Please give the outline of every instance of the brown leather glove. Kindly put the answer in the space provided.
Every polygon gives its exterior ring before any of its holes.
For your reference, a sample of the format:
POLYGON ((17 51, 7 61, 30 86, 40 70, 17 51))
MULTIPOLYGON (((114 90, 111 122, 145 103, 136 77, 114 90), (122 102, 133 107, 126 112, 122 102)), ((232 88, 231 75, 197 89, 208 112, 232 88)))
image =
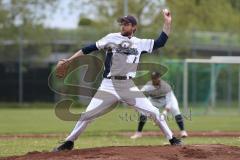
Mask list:
POLYGON ((66 59, 61 59, 63 60, 59 60, 56 67, 56 77, 62 79, 60 78, 65 78, 66 77, 70 62, 66 59))

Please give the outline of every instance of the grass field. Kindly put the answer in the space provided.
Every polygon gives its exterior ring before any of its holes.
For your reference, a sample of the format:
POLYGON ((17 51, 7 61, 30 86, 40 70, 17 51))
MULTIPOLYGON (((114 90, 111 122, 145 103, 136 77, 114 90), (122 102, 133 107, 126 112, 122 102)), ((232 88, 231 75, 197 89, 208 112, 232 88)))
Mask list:
MULTIPOLYGON (((14 155, 19 155, 34 151, 51 150, 59 141, 63 139, 65 134, 69 133, 74 126, 75 122, 69 122, 63 121, 57 118, 54 113, 53 104, 31 104, 32 108, 30 110, 29 106, 20 108, 14 107, 14 103, 10 109, 4 104, 0 104, 0 136, 6 135, 29 134, 59 134, 60 137, 38 138, 30 137, 32 138, 21 138, 12 136, 11 138, 0 138, 0 157, 14 155)), ((116 132, 135 131, 137 122, 136 119, 130 120, 129 116, 133 117, 137 115, 134 111, 125 107, 118 107, 113 111, 100 118, 89 125, 89 126, 80 138, 76 142, 76 148, 83 148, 107 146, 124 146, 147 145, 160 145, 169 142, 163 137, 144 137, 141 139, 134 141, 127 137, 117 136, 116 132)), ((226 109, 222 108, 218 110, 218 114, 213 113, 205 115, 198 113, 202 113, 202 109, 196 108, 192 108, 192 120, 186 119, 185 121, 187 130, 192 131, 240 131, 240 119, 236 109, 226 109)), ((184 144, 214 144, 219 143, 223 144, 240 146, 240 134, 239 137, 215 137, 217 138, 209 137, 190 137, 184 140, 184 144)), ((149 121, 144 129, 145 130, 160 130, 149 121)), ((177 130, 177 127, 173 119, 169 118, 168 123, 173 130, 177 130)), ((79 113, 83 110, 78 108, 73 108, 72 112, 79 113)))

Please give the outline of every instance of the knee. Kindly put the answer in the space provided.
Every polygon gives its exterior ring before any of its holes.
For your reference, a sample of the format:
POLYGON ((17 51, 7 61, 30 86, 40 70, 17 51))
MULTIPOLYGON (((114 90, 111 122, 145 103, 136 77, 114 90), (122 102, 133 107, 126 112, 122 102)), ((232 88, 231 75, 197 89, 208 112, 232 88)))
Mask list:
POLYGON ((155 113, 150 114, 151 119, 156 122, 161 121, 165 121, 165 116, 159 112, 158 113, 154 112, 155 113))
POLYGON ((177 115, 179 118, 179 114, 181 117, 181 113, 179 109, 175 108, 171 108, 170 111, 172 114, 172 115, 176 117, 177 115))

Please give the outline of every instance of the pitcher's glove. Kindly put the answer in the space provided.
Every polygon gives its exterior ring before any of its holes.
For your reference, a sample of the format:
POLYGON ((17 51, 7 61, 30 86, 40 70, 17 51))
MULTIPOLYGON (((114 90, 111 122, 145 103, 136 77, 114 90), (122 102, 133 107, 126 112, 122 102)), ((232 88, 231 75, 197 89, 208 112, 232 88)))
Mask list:
POLYGON ((63 60, 59 60, 56 67, 56 77, 62 79, 60 78, 65 78, 66 77, 70 62, 71 61, 69 61, 66 59, 61 59, 63 60))

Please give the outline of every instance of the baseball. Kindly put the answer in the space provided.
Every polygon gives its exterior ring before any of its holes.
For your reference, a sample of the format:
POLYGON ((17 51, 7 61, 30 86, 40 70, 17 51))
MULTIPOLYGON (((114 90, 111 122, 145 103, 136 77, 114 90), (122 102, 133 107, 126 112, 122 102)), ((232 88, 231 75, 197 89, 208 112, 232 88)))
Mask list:
POLYGON ((167 15, 168 17, 170 14, 170 13, 168 9, 163 9, 163 13, 167 15))

